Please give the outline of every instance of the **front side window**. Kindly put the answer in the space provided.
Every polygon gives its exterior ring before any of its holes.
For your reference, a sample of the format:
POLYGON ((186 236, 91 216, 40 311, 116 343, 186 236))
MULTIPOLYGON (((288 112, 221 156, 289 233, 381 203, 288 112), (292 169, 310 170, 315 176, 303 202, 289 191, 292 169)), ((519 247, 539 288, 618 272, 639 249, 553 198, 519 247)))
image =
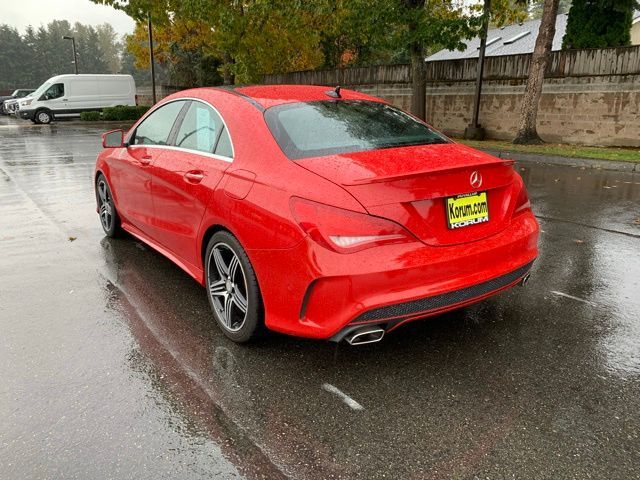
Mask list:
POLYGON ((34 98, 38 98, 38 99, 42 96, 44 92, 48 90, 48 89, 52 84, 48 82, 45 82, 32 93, 32 97, 34 98))
POLYGON ((64 83, 57 83, 50 86, 42 95, 41 100, 51 100, 63 97, 64 95, 64 83))
POLYGON ((265 113, 265 119, 273 135, 283 152, 291 159, 295 159, 396 147, 423 145, 450 142, 446 138, 416 119, 396 108, 379 102, 348 100, 327 100, 302 103, 284 104, 270 108, 265 113))
POLYGON ((178 115, 185 103, 184 101, 174 101, 159 107, 145 118, 141 124, 137 127, 132 139, 132 144, 137 145, 167 145, 169 135, 172 129, 178 115))

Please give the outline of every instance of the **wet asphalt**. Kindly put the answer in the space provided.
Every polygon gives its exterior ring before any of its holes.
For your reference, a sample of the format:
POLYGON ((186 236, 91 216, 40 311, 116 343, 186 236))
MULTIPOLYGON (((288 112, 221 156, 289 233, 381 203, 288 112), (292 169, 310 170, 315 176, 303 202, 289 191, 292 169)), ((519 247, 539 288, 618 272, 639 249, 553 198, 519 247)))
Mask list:
POLYGON ((169 261, 131 237, 115 240, 104 238, 96 212, 91 178, 101 132, 109 128, 67 123, 38 127, 4 117, 0 118, 0 477, 4 479, 60 479, 361 478, 365 479, 522 478, 640 479, 640 174, 529 163, 518 164, 541 224, 540 254, 528 287, 516 288, 474 306, 406 326, 373 345, 359 347, 304 340, 274 334, 251 346, 238 346, 225 339, 214 324, 203 289, 169 261))

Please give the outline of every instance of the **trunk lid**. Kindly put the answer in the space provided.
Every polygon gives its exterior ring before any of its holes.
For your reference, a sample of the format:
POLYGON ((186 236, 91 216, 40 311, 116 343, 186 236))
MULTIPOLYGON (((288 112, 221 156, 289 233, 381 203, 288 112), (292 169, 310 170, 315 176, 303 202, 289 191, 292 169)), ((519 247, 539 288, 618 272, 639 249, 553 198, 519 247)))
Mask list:
POLYGON ((427 245, 449 245, 476 241, 494 234, 505 228, 509 223, 517 194, 513 161, 500 159, 459 144, 452 143, 377 150, 310 158, 295 161, 301 166, 343 187, 361 203, 370 214, 386 218, 401 224, 427 245), (449 229, 447 219, 447 197, 487 191, 489 221, 456 229, 449 229), (475 172, 482 178, 481 186, 471 186, 471 175, 475 172))

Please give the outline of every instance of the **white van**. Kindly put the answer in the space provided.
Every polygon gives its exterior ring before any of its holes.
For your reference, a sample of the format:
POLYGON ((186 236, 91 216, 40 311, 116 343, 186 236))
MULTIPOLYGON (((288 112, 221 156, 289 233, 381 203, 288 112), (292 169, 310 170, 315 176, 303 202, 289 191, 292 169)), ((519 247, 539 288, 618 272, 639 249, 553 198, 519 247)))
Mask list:
POLYGON ((55 118, 79 116, 82 111, 98 111, 106 107, 121 105, 136 105, 135 98, 136 91, 134 79, 129 75, 91 74, 67 75, 54 76, 48 80, 27 98, 20 101, 17 114, 24 119, 29 119, 36 123, 49 123, 55 118))

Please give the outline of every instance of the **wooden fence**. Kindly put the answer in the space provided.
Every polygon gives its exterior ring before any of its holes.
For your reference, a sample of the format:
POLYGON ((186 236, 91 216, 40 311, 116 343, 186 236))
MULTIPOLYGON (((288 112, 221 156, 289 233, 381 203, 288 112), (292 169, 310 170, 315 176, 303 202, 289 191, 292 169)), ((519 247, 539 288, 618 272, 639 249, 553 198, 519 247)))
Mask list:
MULTIPOLYGON (((571 50, 553 52, 545 76, 549 78, 595 76, 640 75, 640 46, 618 48, 571 50)), ((268 74, 263 76, 262 83, 273 84, 346 85, 344 86, 410 83, 410 65, 402 64, 368 67, 294 72, 282 74, 268 74)), ((477 58, 427 62, 426 77, 429 82, 464 82, 476 80, 477 58)), ((531 60, 531 54, 522 54, 490 57, 486 60, 484 78, 491 80, 519 80, 527 77, 531 60)))

